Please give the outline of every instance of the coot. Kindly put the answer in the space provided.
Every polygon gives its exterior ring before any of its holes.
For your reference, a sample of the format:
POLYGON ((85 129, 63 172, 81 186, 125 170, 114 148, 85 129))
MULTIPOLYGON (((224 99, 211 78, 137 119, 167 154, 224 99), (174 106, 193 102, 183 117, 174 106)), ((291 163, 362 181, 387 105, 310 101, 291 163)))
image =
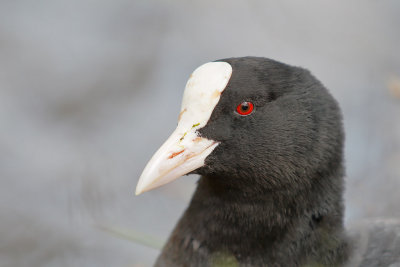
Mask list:
POLYGON ((341 113, 337 103, 324 86, 307 70, 259 57, 227 58, 204 64, 195 70, 187 82, 177 128, 156 153, 145 168, 137 186, 136 195, 170 182, 183 175, 190 173, 201 174, 197 188, 189 206, 175 228, 156 262, 156 266, 386 266, 399 266, 400 258, 400 231, 397 223, 378 222, 355 227, 356 231, 346 233, 343 223, 343 191, 344 187, 343 144, 344 138, 341 113))

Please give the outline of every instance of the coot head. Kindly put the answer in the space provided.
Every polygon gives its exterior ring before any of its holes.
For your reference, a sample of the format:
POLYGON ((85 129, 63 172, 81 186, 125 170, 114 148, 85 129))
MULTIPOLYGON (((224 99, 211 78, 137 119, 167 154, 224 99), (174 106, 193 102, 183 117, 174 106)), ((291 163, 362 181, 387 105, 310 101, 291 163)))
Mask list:
POLYGON ((171 181, 187 173, 195 173, 216 178, 216 182, 224 186, 244 191, 277 190, 292 190, 310 186, 312 180, 322 176, 329 176, 334 172, 341 172, 343 137, 341 113, 336 102, 322 84, 305 69, 291 66, 269 59, 257 57, 244 57, 218 60, 199 67, 191 76, 185 90, 178 128, 153 158, 146 168, 138 185, 137 194, 171 181))

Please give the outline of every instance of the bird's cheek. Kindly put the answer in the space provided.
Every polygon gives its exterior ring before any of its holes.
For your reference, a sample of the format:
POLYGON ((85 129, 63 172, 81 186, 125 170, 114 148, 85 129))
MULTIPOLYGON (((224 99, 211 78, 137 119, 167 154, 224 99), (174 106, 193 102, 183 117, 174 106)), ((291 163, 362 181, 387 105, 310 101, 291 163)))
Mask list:
POLYGON ((220 142, 230 141, 233 137, 233 129, 232 122, 228 120, 224 120, 226 121, 215 121, 211 123, 209 123, 203 128, 199 130, 199 132, 200 136, 220 142))

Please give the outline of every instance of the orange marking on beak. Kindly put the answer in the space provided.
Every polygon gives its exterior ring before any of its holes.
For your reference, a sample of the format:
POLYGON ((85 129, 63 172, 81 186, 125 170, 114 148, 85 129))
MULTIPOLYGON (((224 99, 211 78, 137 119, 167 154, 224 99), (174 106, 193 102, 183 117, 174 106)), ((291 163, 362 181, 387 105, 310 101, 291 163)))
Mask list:
POLYGON ((168 158, 171 159, 184 152, 186 150, 184 149, 182 150, 181 151, 172 153, 168 158))
POLYGON ((203 138, 199 137, 195 137, 197 138, 193 139, 193 142, 198 142, 203 138))

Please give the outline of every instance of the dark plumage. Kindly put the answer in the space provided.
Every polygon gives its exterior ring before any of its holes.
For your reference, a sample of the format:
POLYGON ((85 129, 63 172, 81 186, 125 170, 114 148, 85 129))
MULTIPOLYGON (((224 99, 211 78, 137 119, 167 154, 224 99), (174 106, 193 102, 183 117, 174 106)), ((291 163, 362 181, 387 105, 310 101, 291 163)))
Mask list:
MULTIPOLYGON (((343 146, 344 137, 340 110, 336 102, 323 85, 306 70, 263 58, 246 57, 218 60, 231 64, 232 75, 206 125, 197 131, 200 136, 220 143, 207 157, 203 166, 191 172, 201 175, 197 189, 187 209, 175 228, 156 263, 156 266, 342 266, 356 258, 353 253, 360 250, 356 233, 353 238, 346 235, 343 225, 343 204, 342 195, 344 187, 343 146), (241 116, 234 110, 243 100, 254 103, 254 112, 248 116, 241 116)), ((398 244, 395 250, 389 251, 387 264, 394 263, 400 249, 398 244)), ((377 266, 375 261, 360 260, 361 266, 377 266)))

